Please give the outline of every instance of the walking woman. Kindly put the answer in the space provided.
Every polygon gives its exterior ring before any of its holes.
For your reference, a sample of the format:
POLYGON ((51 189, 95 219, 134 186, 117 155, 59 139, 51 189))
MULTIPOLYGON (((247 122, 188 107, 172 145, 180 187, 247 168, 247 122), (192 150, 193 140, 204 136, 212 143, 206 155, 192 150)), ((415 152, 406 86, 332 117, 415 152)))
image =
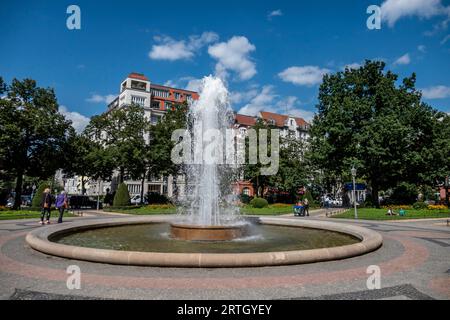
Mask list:
POLYGON ((56 207, 59 211, 59 214, 58 223, 62 223, 62 220, 65 209, 68 208, 68 200, 65 191, 61 191, 61 193, 57 196, 56 203, 56 207))
POLYGON ((45 216, 46 220, 45 224, 50 224, 51 207, 52 203, 52 196, 50 192, 50 188, 46 188, 44 191, 43 196, 41 202, 41 218, 40 225, 44 224, 44 218, 45 216))

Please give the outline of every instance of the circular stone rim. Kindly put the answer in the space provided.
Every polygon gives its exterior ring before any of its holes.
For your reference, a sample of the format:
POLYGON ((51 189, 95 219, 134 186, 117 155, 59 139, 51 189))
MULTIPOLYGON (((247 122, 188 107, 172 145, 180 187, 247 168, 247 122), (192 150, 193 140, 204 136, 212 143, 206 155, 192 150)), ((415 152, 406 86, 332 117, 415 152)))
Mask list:
POLYGON ((46 254, 71 259, 110 264, 161 267, 206 267, 210 268, 237 267, 256 267, 290 265, 302 264, 344 259, 357 256, 374 251, 382 246, 383 239, 379 233, 362 227, 333 222, 314 220, 298 220, 283 218, 260 217, 259 222, 263 224, 318 229, 332 231, 351 235, 360 239, 361 242, 343 246, 304 250, 269 252, 243 253, 172 253, 124 251, 73 246, 52 242, 48 239, 57 235, 90 229, 126 225, 170 222, 174 220, 166 217, 139 217, 135 218, 118 218, 73 222, 70 226, 61 225, 39 228, 28 233, 25 240, 31 248, 46 254))

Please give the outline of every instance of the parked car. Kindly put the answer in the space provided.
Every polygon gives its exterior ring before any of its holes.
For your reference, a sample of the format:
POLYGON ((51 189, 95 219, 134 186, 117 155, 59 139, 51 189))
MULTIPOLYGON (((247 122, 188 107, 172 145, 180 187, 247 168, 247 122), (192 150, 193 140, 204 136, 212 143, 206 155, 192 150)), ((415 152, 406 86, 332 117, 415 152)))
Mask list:
MULTIPOLYGON (((85 208, 93 209, 97 209, 97 201, 96 199, 92 199, 88 196, 75 195, 69 197, 69 207, 72 209, 87 209, 85 208)), ((103 204, 100 200, 99 207, 100 209, 103 208, 103 204)))
POLYGON ((32 198, 31 195, 22 195, 21 198, 22 202, 22 206, 31 206, 32 202, 32 198))
MULTIPOLYGON (((139 195, 135 195, 131 197, 130 201, 132 205, 137 205, 141 204, 141 196, 139 195)), ((144 198, 144 202, 142 203, 147 204, 148 204, 148 202, 145 196, 144 198)))

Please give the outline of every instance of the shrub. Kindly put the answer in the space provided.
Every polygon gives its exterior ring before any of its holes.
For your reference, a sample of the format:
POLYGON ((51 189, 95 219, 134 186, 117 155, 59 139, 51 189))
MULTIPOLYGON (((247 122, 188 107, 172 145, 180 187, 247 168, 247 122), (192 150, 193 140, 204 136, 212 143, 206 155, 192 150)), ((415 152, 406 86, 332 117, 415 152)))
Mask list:
POLYGON ((162 195, 156 192, 148 192, 146 197, 149 204, 165 204, 169 203, 169 199, 164 195, 162 195))
POLYGON ((113 207, 126 207, 130 205, 130 196, 129 194, 127 185, 125 183, 121 183, 118 188, 115 195, 113 203, 113 207))
POLYGON ((45 189, 50 187, 48 183, 42 183, 38 188, 35 193, 32 200, 32 207, 35 208, 40 208, 43 195, 45 189))
POLYGON ((413 208, 417 210, 421 210, 429 208, 428 207, 428 206, 425 202, 421 201, 420 202, 416 202, 413 204, 413 208))
POLYGON ((240 198, 241 203, 245 204, 249 204, 252 199, 249 195, 243 194, 242 195, 241 193, 240 198))
POLYGON ((251 200, 250 205, 254 208, 264 208, 268 206, 268 201, 266 199, 262 198, 253 198, 255 199, 251 200))
POLYGON ((406 183, 400 183, 393 191, 392 195, 390 197, 391 202, 394 204, 412 204, 416 201, 418 193, 417 187, 415 185, 406 183))

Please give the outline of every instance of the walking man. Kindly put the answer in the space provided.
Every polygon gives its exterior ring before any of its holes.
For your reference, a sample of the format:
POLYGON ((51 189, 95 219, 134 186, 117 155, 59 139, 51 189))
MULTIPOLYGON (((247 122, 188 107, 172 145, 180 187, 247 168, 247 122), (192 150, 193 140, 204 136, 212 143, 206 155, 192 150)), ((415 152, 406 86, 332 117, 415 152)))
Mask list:
POLYGON ((307 215, 305 216, 309 216, 309 202, 308 198, 305 197, 304 201, 303 199, 304 213, 307 215))
POLYGON ((68 200, 65 191, 61 191, 61 192, 57 197, 55 207, 59 210, 59 214, 58 223, 62 223, 62 220, 65 209, 68 208, 68 200))
POLYGON ((46 188, 44 191, 43 196, 41 202, 41 218, 40 225, 44 224, 44 217, 46 217, 46 220, 45 224, 50 224, 51 207, 52 201, 52 196, 50 192, 50 188, 46 188))

